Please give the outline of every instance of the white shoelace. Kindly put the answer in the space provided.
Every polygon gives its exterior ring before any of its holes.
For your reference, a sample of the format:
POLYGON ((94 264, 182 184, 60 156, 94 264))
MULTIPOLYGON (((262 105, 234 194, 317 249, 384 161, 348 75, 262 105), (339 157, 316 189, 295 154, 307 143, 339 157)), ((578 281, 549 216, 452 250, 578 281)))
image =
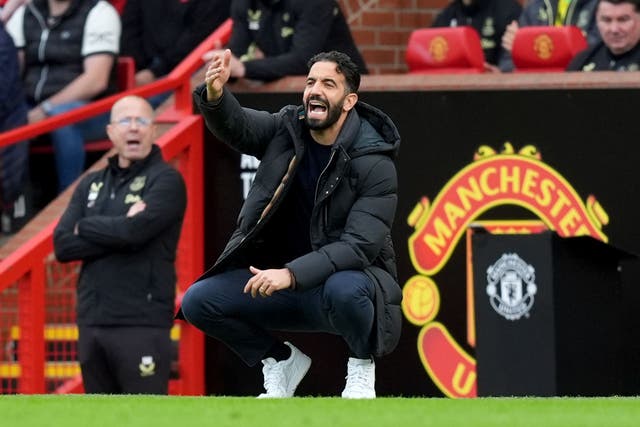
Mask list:
POLYGON ((357 366, 352 369, 345 378, 347 383, 347 389, 368 390, 372 387, 369 385, 369 381, 370 373, 369 375, 366 373, 367 367, 363 366, 357 366))
POLYGON ((278 362, 270 363, 264 367, 268 367, 264 375, 264 387, 268 395, 278 395, 278 396, 286 394, 286 387, 283 383, 284 375, 283 368, 283 364, 278 362))

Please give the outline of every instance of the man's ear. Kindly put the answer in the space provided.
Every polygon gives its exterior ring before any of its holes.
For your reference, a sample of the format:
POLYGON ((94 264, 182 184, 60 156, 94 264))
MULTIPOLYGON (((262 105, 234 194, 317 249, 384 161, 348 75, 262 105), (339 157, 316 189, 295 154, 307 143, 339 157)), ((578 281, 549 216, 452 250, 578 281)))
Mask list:
POLYGON ((113 130, 113 125, 110 123, 106 125, 106 132, 109 139, 113 142, 112 134, 113 130))
POLYGON ((343 110, 347 112, 351 110, 356 104, 358 100, 358 95, 355 93, 349 93, 345 98, 343 106, 343 110))

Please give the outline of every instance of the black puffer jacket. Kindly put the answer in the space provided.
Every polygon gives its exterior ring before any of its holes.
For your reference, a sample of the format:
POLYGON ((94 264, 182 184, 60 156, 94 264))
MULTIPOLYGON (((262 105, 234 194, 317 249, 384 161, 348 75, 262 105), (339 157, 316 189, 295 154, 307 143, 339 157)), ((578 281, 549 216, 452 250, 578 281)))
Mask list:
MULTIPOLYGON (((390 233, 397 202, 397 177, 393 158, 399 146, 400 139, 397 129, 388 116, 371 106, 360 102, 347 118, 340 134, 333 145, 329 162, 318 181, 315 204, 311 214, 310 237, 312 251, 285 264, 296 276, 296 289, 305 290, 323 284, 330 275, 337 271, 353 269, 365 271, 376 283, 377 324, 372 339, 372 353, 377 356, 385 355, 395 348, 400 335, 401 317, 400 305, 401 291, 397 281, 394 251, 390 233)), ((289 167, 291 176, 295 175, 299 161, 304 155, 303 133, 310 130, 304 125, 304 107, 288 106, 275 114, 242 108, 230 92, 226 91, 218 103, 206 102, 206 88, 202 86, 195 91, 195 99, 209 129, 220 139, 240 151, 254 156, 261 160, 254 182, 239 215, 238 226, 217 262, 201 278, 219 273, 233 263, 241 248, 251 245, 260 230, 277 213, 279 203, 290 188, 291 178, 287 180, 279 197, 273 197, 289 167)))

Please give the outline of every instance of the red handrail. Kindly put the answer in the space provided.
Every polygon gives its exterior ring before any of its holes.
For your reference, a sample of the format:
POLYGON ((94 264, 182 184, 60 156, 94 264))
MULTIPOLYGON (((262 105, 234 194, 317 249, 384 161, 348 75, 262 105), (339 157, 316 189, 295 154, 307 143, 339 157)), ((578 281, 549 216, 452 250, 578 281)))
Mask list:
POLYGON ((177 118, 192 113, 190 80, 193 73, 203 65, 202 55, 212 49, 220 48, 226 44, 231 34, 232 20, 228 19, 197 47, 169 74, 155 82, 107 97, 66 113, 51 117, 37 123, 22 127, 0 134, 0 147, 32 138, 36 136, 53 130, 100 114, 109 111, 115 101, 125 95, 135 95, 147 97, 170 91, 175 89, 175 110, 164 117, 177 118))

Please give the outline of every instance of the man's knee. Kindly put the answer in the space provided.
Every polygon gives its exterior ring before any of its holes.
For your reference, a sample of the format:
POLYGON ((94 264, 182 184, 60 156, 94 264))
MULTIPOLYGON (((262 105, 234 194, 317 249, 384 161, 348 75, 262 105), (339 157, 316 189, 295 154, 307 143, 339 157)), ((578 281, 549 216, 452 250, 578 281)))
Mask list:
POLYGON ((201 320, 206 316, 211 316, 207 309, 206 311, 205 304, 206 299, 204 293, 205 284, 201 281, 190 286, 184 294, 181 305, 181 309, 184 316, 187 321, 195 326, 199 325, 201 320))
POLYGON ((364 299, 372 299, 375 291, 369 278, 363 273, 359 271, 344 271, 333 274, 329 277, 325 283, 324 288, 324 299, 335 306, 348 306, 364 299))

